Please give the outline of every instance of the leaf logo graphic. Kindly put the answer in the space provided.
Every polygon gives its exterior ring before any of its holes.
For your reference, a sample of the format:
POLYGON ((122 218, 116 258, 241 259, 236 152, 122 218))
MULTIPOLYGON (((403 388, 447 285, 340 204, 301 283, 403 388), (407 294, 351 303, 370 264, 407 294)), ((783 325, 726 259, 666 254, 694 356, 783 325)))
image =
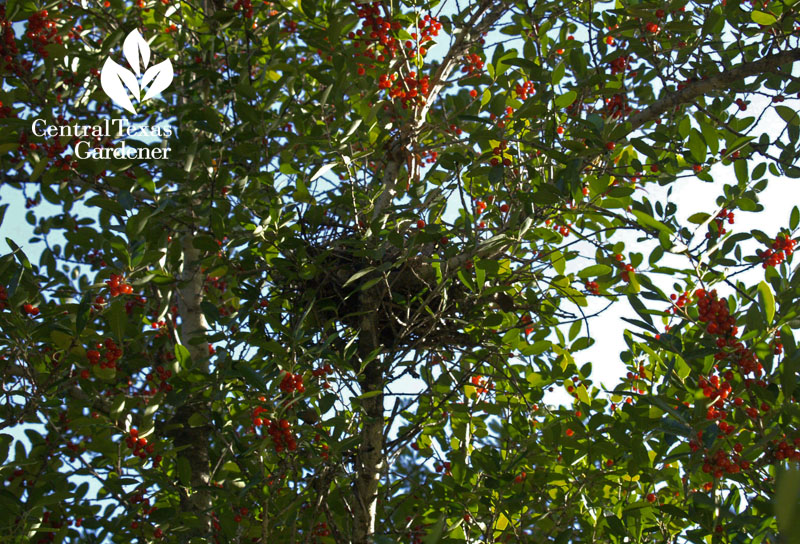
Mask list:
POLYGON ((173 68, 169 59, 149 67, 150 57, 150 48, 148 44, 137 30, 132 30, 123 42, 123 53, 128 64, 132 70, 123 67, 110 58, 106 60, 101 72, 100 82, 103 90, 113 102, 129 112, 135 114, 136 110, 131 99, 131 95, 135 102, 144 102, 159 94, 169 86, 174 76, 173 68))

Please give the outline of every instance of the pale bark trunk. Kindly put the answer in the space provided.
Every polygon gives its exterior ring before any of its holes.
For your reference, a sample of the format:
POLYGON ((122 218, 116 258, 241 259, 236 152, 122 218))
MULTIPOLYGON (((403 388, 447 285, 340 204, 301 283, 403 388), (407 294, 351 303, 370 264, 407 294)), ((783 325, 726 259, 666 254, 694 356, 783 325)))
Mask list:
MULTIPOLYGON (((209 430, 206 425, 191 427, 188 419, 194 414, 206 415, 208 409, 207 405, 201 398, 187 403, 178 409, 171 423, 181 426, 173 432, 175 448, 187 447, 178 454, 186 458, 191 469, 190 489, 182 502, 182 507, 198 516, 203 522, 207 535, 211 522, 210 513, 212 505, 210 490, 210 469, 208 439, 209 430)), ((190 354, 193 369, 205 373, 209 372, 209 362, 208 344, 204 338, 209 327, 201 308, 203 297, 204 276, 200 269, 201 252, 193 246, 194 232, 187 232, 182 239, 183 259, 181 278, 181 286, 178 292, 178 303, 181 320, 181 341, 190 354)))
MULTIPOLYGON (((379 483, 384 464, 383 448, 384 444, 384 377, 383 360, 379 357, 368 363, 359 379, 362 396, 378 390, 378 394, 360 400, 362 421, 359 446, 356 458, 356 469, 353 544, 369 544, 373 542, 376 528, 378 493, 379 483)), ((375 312, 378 311, 382 288, 378 287, 363 292, 360 298, 363 314, 361 322, 361 333, 359 339, 359 361, 366 361, 380 345, 378 332, 375 325, 375 312)))

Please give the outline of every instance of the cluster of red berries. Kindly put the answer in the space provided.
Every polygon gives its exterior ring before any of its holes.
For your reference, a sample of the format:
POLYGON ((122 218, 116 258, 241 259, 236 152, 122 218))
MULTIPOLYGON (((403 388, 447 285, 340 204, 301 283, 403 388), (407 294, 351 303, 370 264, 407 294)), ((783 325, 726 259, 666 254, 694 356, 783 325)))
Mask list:
POLYGON ((429 164, 434 164, 438 159, 438 152, 434 150, 424 150, 422 157, 423 162, 429 164))
POLYGON ((620 73, 623 73, 631 68, 630 63, 632 59, 632 56, 621 55, 609 63, 610 70, 612 75, 620 73))
POLYGON ((399 99, 402 105, 403 109, 407 109, 410 102, 412 105, 424 103, 425 99, 429 93, 429 76, 418 77, 416 71, 411 71, 408 75, 399 79, 395 78, 393 73, 390 79, 394 82, 394 86, 386 87, 386 80, 382 75, 378 86, 383 82, 384 88, 388 88, 389 96, 393 99, 399 99))
MULTIPOLYGON (((486 202, 482 200, 475 200, 475 212, 476 216, 480 216, 485 210, 487 206, 486 202)), ((491 194, 487 199, 489 203, 493 203, 494 198, 491 194)))
MULTIPOLYGON (((325 380, 327 375, 333 374, 333 369, 330 364, 326 363, 324 366, 318 369, 313 369, 311 374, 315 377, 325 380)), ((323 389, 330 389, 330 384, 328 381, 324 381, 322 385, 323 389)), ((424 227, 424 220, 423 225, 424 227)))
POLYGON ((546 219, 544 224, 548 227, 552 225, 552 230, 553 230, 559 233, 564 237, 568 237, 571 231, 571 223, 567 223, 566 225, 562 225, 557 222, 554 223, 552 219, 546 219))
POLYGON ((0 311, 9 307, 8 302, 8 294, 6 289, 4 286, 0 285, 0 311))
MULTIPOLYGON (((96 349, 87 350, 87 358, 91 366, 99 365, 101 369, 109 368, 116 369, 116 363, 122 355, 122 351, 111 338, 107 338, 104 343, 96 343, 96 349), (103 355, 98 351, 105 348, 105 354, 103 355)), ((88 369, 81 372, 81 378, 87 379, 89 375, 88 369)))
POLYGON ((420 33, 412 32, 411 37, 416 43, 409 41, 405 42, 406 48, 411 49, 411 56, 415 55, 418 49, 419 55, 424 56, 426 52, 424 44, 434 39, 442 28, 442 25, 434 15, 426 14, 422 19, 418 20, 417 25, 420 33))
POLYGON ((618 268, 622 269, 621 278, 626 282, 630 282, 630 274, 634 272, 634 268, 632 264, 628 264, 624 263, 624 256, 621 254, 616 254, 615 259, 617 263, 618 268))
MULTIPOLYGON (((713 401, 707 412, 707 419, 710 420, 721 418, 723 414, 714 407, 720 408, 724 406, 724 401, 731 395, 733 387, 730 381, 720 382, 720 377, 716 375, 712 375, 707 380, 705 376, 700 376, 698 380, 698 385, 703 391, 704 397, 713 401)), ((728 373, 728 377, 733 378, 732 373, 728 373)))
POLYGON ((132 454, 143 460, 151 458, 153 466, 158 465, 162 459, 162 455, 153 455, 155 448, 154 443, 148 443, 146 438, 139 436, 139 431, 135 428, 131 428, 126 439, 126 444, 129 449, 133 450, 132 454))
POLYGON ((492 151, 493 155, 499 156, 503 154, 503 153, 507 148, 507 141, 503 140, 504 141, 501 141, 497 147, 494 147, 492 151))
POLYGON ((645 29, 648 33, 652 34, 656 34, 659 33, 661 29, 658 24, 653 22, 650 22, 645 25, 645 29))
MULTIPOLYGON (((734 212, 730 211, 726 209, 722 209, 717 215, 714 220, 717 227, 717 231, 716 235, 725 235, 727 231, 724 227, 725 221, 730 225, 734 224, 734 212)), ((715 236, 714 232, 711 230, 706 234, 706 238, 711 238, 715 236)))
POLYGON ((236 0, 233 6, 233 10, 236 11, 243 10, 245 19, 251 19, 253 16, 253 10, 251 0, 236 0))
POLYGON ((790 238, 784 234, 779 234, 772 243, 772 247, 764 251, 759 250, 757 253, 759 258, 763 261, 762 266, 765 269, 769 267, 774 267, 779 265, 792 256, 796 244, 796 240, 790 238))
POLYGON ((718 299, 716 290, 713 290, 709 293, 702 289, 698 289, 695 293, 699 312, 699 321, 702 323, 707 323, 706 330, 707 334, 716 335, 722 337, 730 337, 735 336, 738 332, 738 327, 735 326, 735 317, 731 316, 727 301, 718 299))
POLYGON ((287 371, 280 383, 279 387, 282 392, 289 394, 294 392, 303 393, 305 390, 302 375, 298 374, 293 374, 287 371))
POLYGON ((533 82, 525 80, 520 84, 516 84, 515 89, 518 98, 523 101, 527 100, 528 96, 534 94, 535 90, 533 82))
POLYGON ((315 525, 312 530, 312 536, 317 537, 323 537, 330 536, 331 532, 328 527, 326 522, 320 522, 315 525))
POLYGON ((493 384, 489 384, 487 379, 484 377, 479 375, 475 375, 471 377, 471 383, 476 386, 476 390, 477 394, 489 393, 489 390, 493 388, 493 384))
POLYGON ((292 432, 291 425, 289 421, 285 419, 280 419, 282 420, 269 422, 268 432, 272 439, 275 452, 280 453, 285 450, 291 451, 295 451, 297 447, 296 439, 292 432))
MULTIPOLYGON (((746 470, 750 468, 750 462, 746 460, 742 460, 738 454, 742 450, 742 445, 738 443, 734 446, 735 453, 731 455, 723 449, 719 449, 715 453, 705 456, 703 460, 702 471, 707 474, 711 474, 716 479, 722 478, 724 474, 737 474, 742 470, 746 470)), ((713 484, 706 483, 704 487, 709 491, 713 484)))
MULTIPOLYGON (((410 527, 408 535, 409 540, 410 544, 422 544, 423 540, 427 533, 425 529, 425 525, 419 524, 410 527)), ((409 515, 406 520, 409 521, 412 519, 409 515)))
POLYGON ((133 290, 132 286, 126 282, 124 276, 116 274, 111 274, 110 279, 106 280, 105 283, 108 287, 110 296, 115 297, 121 294, 132 294, 133 290))
POLYGON ((440 472, 439 473, 443 472, 447 475, 451 475, 451 462, 447 461, 446 461, 441 464, 436 464, 434 468, 435 468, 436 472, 440 472))
POLYGON ((227 282, 222 279, 223 278, 213 276, 209 276, 206 280, 204 287, 204 292, 208 293, 209 286, 213 287, 219 291, 220 293, 224 293, 227 289, 227 282))
POLYGON ((36 307, 29 303, 25 303, 22 307, 22 312, 26 315, 32 317, 36 317, 40 312, 39 308, 36 307))
POLYGON ((773 453, 774 457, 777 461, 790 460, 800 462, 800 438, 795 438, 792 445, 785 440, 779 442, 776 440, 771 441, 773 448, 773 453))
POLYGON ((527 335, 532 333, 534 329, 533 328, 533 327, 529 325, 532 323, 532 319, 530 315, 531 314, 526 314, 521 317, 521 321, 525 326, 526 324, 525 330, 525 334, 527 335))
POLYGON ((667 308, 666 313, 677 313, 679 308, 684 308, 690 301, 689 292, 684 292, 679 294, 673 293, 670 295, 670 299, 673 305, 667 308))
POLYGON ((0 56, 2 56, 2 63, 0 63, 0 69, 4 71, 12 71, 18 74, 21 73, 21 67, 16 64, 16 57, 19 53, 16 42, 15 33, 11 22, 6 17, 5 4, 0 5, 0 30, 2 30, 2 39, 0 39, 0 56))
POLYGON ((477 53, 473 53, 465 55, 464 60, 465 63, 460 72, 470 75, 479 75, 479 73, 484 67, 484 61, 477 53))
POLYGON ((604 100, 604 107, 603 111, 608 118, 615 119, 621 118, 628 115, 633 111, 632 107, 628 103, 627 95, 618 93, 604 100))
POLYGON ((235 513, 234 520, 237 523, 241 523, 244 517, 246 517, 249 513, 249 509, 246 507, 241 507, 239 508, 233 507, 235 513))
POLYGON ((455 134, 456 136, 460 136, 463 132, 463 130, 455 125, 456 124, 451 124, 449 127, 449 132, 455 134))
MULTIPOLYGON (((396 56, 400 43, 398 39, 390 35, 391 30, 396 31, 402 29, 402 22, 394 21, 381 15, 381 3, 374 2, 370 4, 355 4, 356 14, 362 21, 362 28, 348 34, 348 38, 355 40, 352 45, 358 49, 364 42, 364 51, 363 56, 381 62, 396 56)), ((429 19, 421 21, 420 28, 424 28, 430 20, 430 16, 425 16, 429 19)), ((409 50, 413 47, 412 43, 408 42, 409 50)), ((418 36, 411 35, 416 40, 418 36)), ((354 56, 359 56, 358 51, 354 56)), ((427 39, 419 42, 424 43, 427 39)))
POLYGON ((102 268, 106 267, 107 263, 103 259, 103 253, 102 249, 93 249, 88 252, 86 256, 86 260, 93 268, 98 266, 102 268))
POLYGON ((522 483, 526 478, 527 475, 525 471, 523 471, 514 478, 514 482, 518 484, 522 483))
MULTIPOLYGON (((145 507, 141 509, 141 515, 145 517, 152 515, 156 510, 156 506, 150 507, 150 498, 146 498, 144 495, 145 490, 140 488, 134 491, 130 498, 130 503, 133 505, 141 504, 145 507)), ((133 521, 130 526, 133 531, 144 527, 137 521, 133 521)), ((153 533, 156 538, 160 538, 163 536, 163 532, 160 528, 156 528, 153 533)))
POLYGON ((599 295, 599 286, 597 282, 595 281, 588 281, 586 282, 585 283, 585 288, 590 294, 595 295, 599 295))
POLYGON ((133 311, 136 307, 143 307, 146 302, 145 296, 137 295, 126 301, 125 306, 125 310, 127 315, 131 315, 133 311))
POLYGON ((35 13, 29 17, 27 30, 25 36, 33 42, 35 51, 45 59, 48 55, 45 46, 51 43, 62 44, 62 38, 57 34, 57 30, 55 22, 48 19, 48 14, 47 10, 42 10, 35 13))
MULTIPOLYGON (((500 164, 500 159, 497 157, 492 157, 489 162, 491 166, 496 166, 500 164)), ((510 159, 506 157, 502 159, 502 162, 503 166, 511 166, 512 163, 510 159)))
MULTIPOLYGON (((54 542, 57 535, 61 532, 53 529, 61 529, 65 525, 64 521, 51 519, 51 514, 49 511, 45 511, 42 516, 42 520, 41 525, 43 530, 46 528, 50 529, 39 537, 35 542, 38 544, 44 544, 54 542)), ((82 518, 77 518, 74 523, 75 527, 80 527, 82 524, 82 518)), ((69 525, 68 520, 67 525, 69 525)))
POLYGON ((162 365, 158 365, 155 369, 155 375, 149 372, 146 376, 146 381, 154 383, 153 384, 150 389, 149 394, 153 395, 160 391, 169 392, 173 389, 172 385, 168 384, 167 380, 172 377, 172 371, 165 369, 162 365))
POLYGON ((627 371, 626 377, 631 383, 631 388, 640 394, 644 394, 643 384, 637 383, 647 378, 646 370, 644 365, 640 364, 636 372, 627 371))
MULTIPOLYGON (((0 100, 0 119, 9 118, 17 118, 18 116, 16 112, 14 112, 11 106, 5 105, 0 100)), ((2 57, 2 45, 0 42, 0 57, 2 57)), ((0 68, 3 66, 0 64, 0 68)))
MULTIPOLYGON (((267 409, 261 406, 256 406, 253 410, 251 416, 252 424, 254 428, 264 425, 266 420, 266 424, 269 424, 269 420, 261 418, 260 415, 265 412, 267 412, 267 409)), ((265 396, 260 398, 265 400, 265 396)))

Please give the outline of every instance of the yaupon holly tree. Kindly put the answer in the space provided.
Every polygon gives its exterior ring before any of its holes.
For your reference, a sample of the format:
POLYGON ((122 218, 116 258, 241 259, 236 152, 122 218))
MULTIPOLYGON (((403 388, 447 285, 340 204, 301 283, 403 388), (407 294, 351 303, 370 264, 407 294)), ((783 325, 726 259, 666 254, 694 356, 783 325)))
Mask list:
POLYGON ((800 211, 777 214, 759 196, 776 182, 797 179, 800 81, 792 74, 800 55, 796 5, 789 2, 507 2, 169 1, 13 1, 0 5, 1 223, 8 250, 0 259, 0 365, 2 369, 0 531, 3 542, 300 542, 335 543, 436 542, 789 542, 796 534, 800 440, 796 403, 799 278, 792 263, 800 211), (611 330, 620 330, 626 376, 608 392, 591 371, 620 356, 586 351, 611 330), (603 315, 618 306, 630 312, 617 329, 603 315), (742 218, 758 218, 759 229, 744 228, 742 218), (567 404, 552 402, 549 392, 564 392, 567 404))

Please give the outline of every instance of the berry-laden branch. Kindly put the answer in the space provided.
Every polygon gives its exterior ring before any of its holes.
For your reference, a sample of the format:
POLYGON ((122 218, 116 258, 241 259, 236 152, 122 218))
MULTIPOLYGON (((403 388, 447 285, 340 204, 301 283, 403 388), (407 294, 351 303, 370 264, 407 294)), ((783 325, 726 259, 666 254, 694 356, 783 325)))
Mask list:
MULTIPOLYGON (((698 98, 728 88, 748 77, 775 71, 781 66, 800 60, 800 49, 793 49, 766 56, 758 60, 744 63, 732 69, 711 77, 689 83, 680 91, 669 94, 653 103, 650 107, 631 117, 628 122, 628 134, 659 118, 663 114, 680 106, 694 102, 698 98)), ((510 225, 505 231, 497 232, 493 237, 482 242, 470 251, 451 257, 446 265, 449 270, 457 270, 468 261, 478 258, 492 258, 507 250, 512 244, 518 241, 514 236, 509 236, 510 225)), ((583 159, 585 165, 590 164, 599 157, 591 156, 583 159)))
POLYGON ((667 94, 662 98, 654 102, 651 106, 629 118, 630 133, 655 120, 665 113, 678 107, 692 102, 699 97, 723 90, 732 88, 734 84, 743 80, 748 77, 776 71, 780 66, 800 60, 800 49, 793 49, 766 56, 757 60, 743 63, 730 70, 724 71, 714 76, 688 83, 679 91, 667 94))
MULTIPOLYGON (((411 127, 412 137, 418 133, 426 122, 426 117, 438 95, 447 86, 449 76, 469 49, 478 38, 493 25, 511 8, 511 3, 504 1, 500 2, 484 1, 480 5, 471 18, 459 29, 459 33, 433 76, 429 93, 421 107, 415 113, 415 118, 411 127)), ((397 195, 397 189, 398 173, 405 159, 405 146, 401 138, 391 143, 389 157, 381 181, 382 190, 374 205, 372 217, 373 221, 378 218, 397 195)), ((413 172, 409 171, 409 177, 413 172)))
POLYGON ((480 37, 482 33, 487 31, 510 9, 511 3, 504 1, 498 2, 484 1, 479 7, 468 22, 463 25, 459 34, 433 76, 429 94, 415 121, 414 132, 418 132, 425 122, 428 113, 437 96, 445 87, 448 83, 448 79, 454 68, 460 63, 463 57, 480 37))

